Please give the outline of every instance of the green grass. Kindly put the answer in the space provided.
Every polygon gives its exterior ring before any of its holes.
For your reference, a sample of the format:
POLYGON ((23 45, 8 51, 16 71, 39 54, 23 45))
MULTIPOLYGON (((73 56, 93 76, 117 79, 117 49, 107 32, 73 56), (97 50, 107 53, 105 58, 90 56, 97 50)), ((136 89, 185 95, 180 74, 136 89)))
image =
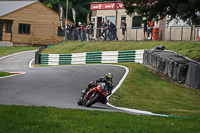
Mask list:
POLYGON ((5 72, 0 72, 0 77, 3 77, 13 75, 13 74, 5 72))
POLYGON ((123 113, 115 112, 90 111, 83 110, 67 109, 63 109, 46 107, 18 106, 8 106, 0 105, 0 132, 5 133, 14 133, 18 132, 23 133, 31 132, 36 133, 34 132, 49 133, 53 132, 66 133, 99 133, 128 133, 126 132, 134 133, 142 132, 144 133, 148 132, 157 133, 166 133, 173 132, 175 133, 200 132, 200 120, 196 119, 171 118, 164 117, 146 116, 140 116, 123 113))
MULTIPOLYGON (((199 101, 200 97, 200 93, 198 90, 190 89, 184 87, 176 84, 172 82, 168 82, 164 80, 159 76, 148 71, 147 67, 143 66, 139 64, 131 63, 125 63, 121 64, 128 67, 130 71, 127 78, 122 85, 118 91, 111 97, 110 101, 113 105, 118 106, 136 109, 154 112, 154 113, 174 115, 177 116, 185 116, 195 118, 200 118, 200 103, 199 101)), ((133 50, 142 49, 151 49, 157 46, 161 45, 165 46, 167 50, 172 50, 178 52, 195 60, 200 61, 200 42, 141 42, 137 42, 134 41, 130 42, 70 42, 53 47, 45 49, 44 53, 48 53, 61 54, 83 52, 106 51, 117 51, 128 50, 135 49, 133 50)))
MULTIPOLYGON (((85 133, 96 132, 117 132, 154 132, 152 133, 169 132, 181 133, 188 132, 200 132, 200 91, 183 87, 174 83, 163 80, 160 76, 155 74, 146 67, 139 64, 131 63, 123 63, 123 65, 129 68, 130 72, 120 88, 110 99, 112 105, 150 111, 156 113, 167 114, 177 116, 182 116, 189 117, 189 119, 183 118, 160 117, 150 116, 137 116, 124 113, 114 112, 88 111, 84 110, 64 109, 46 107, 22 106, 10 106, 0 105, 0 132, 68 132, 81 132, 85 133)), ((68 53, 91 52, 98 51, 115 51, 145 49, 151 49, 159 45, 164 45, 166 49, 176 51, 193 59, 199 61, 200 57, 200 42, 71 42, 46 49, 43 53, 65 54, 68 53)))
POLYGON ((36 47, 0 47, 0 57, 3 56, 4 56, 15 53, 25 51, 39 49, 36 47))
POLYGON ((199 90, 191 89, 181 86, 172 82, 170 82, 163 80, 160 76, 155 74, 151 71, 148 70, 148 68, 140 64, 132 63, 125 63, 120 65, 128 67, 130 71, 126 79, 121 86, 110 99, 110 103, 116 106, 137 109, 162 114, 166 114, 178 116, 185 116, 193 118, 200 118, 200 101, 199 103, 200 96, 200 92, 199 90))
POLYGON ((166 47, 166 50, 172 50, 177 52, 190 58, 200 62, 200 42, 167 42, 153 41, 143 42, 145 41, 141 41, 135 42, 137 41, 123 42, 105 42, 101 41, 103 42, 69 42, 59 45, 49 48, 45 49, 43 52, 43 53, 54 54, 67 54, 84 52, 88 52, 105 51, 118 51, 129 50, 148 49, 152 49, 157 46, 162 45, 166 47))

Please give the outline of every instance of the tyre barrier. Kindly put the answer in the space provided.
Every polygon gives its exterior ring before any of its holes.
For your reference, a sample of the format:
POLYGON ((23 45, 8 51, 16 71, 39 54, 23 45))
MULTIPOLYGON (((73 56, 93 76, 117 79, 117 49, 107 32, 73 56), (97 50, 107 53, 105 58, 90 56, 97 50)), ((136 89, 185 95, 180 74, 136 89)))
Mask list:
POLYGON ((185 84, 191 87, 198 89, 200 89, 200 64, 184 56, 172 51, 154 50, 145 50, 143 59, 144 59, 143 63, 154 68, 161 73, 166 76, 179 83, 185 84))
POLYGON ((68 54, 40 54, 39 64, 44 65, 57 65, 74 64, 82 64, 101 63, 117 63, 130 62, 143 63, 143 56, 144 50, 130 50, 128 51, 113 51, 95 52, 78 53, 68 54))

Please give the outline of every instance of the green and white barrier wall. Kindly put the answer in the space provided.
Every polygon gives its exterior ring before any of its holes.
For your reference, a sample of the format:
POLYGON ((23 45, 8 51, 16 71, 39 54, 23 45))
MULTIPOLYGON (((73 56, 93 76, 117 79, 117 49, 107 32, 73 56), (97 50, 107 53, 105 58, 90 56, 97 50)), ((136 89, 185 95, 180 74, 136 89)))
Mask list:
POLYGON ((143 63, 143 56, 144 50, 131 50, 127 51, 114 51, 96 52, 77 53, 69 54, 40 54, 40 64, 45 65, 56 65, 73 64, 80 64, 99 63, 117 63, 128 62, 132 62, 143 63))

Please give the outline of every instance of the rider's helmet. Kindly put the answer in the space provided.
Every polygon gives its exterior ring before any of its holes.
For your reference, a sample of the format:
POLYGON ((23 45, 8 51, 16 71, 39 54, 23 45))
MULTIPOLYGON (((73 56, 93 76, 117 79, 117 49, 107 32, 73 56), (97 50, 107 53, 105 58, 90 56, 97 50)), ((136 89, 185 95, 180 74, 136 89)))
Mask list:
POLYGON ((107 73, 106 75, 106 79, 108 83, 111 82, 112 82, 113 75, 111 73, 107 73))

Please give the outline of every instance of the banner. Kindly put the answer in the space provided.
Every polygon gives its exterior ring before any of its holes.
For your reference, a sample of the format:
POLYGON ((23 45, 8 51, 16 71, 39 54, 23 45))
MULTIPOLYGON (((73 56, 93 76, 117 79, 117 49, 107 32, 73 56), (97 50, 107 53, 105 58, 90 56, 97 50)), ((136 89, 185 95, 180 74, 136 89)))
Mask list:
POLYGON ((76 14, 75 9, 72 8, 72 12, 73 20, 75 24, 76 27, 76 14))
MULTIPOLYGON (((100 3, 96 4, 95 2, 95 4, 91 4, 90 9, 93 10, 99 10, 114 9, 124 9, 124 7, 123 3, 119 2, 115 3, 100 3)), ((135 2, 134 4, 133 2, 132 6, 136 6, 135 2)))
POLYGON ((91 8, 89 9, 93 10, 97 10, 108 9, 115 9, 115 3, 101 3, 99 4, 91 4, 91 8))
POLYGON ((61 29, 64 30, 65 26, 65 20, 63 8, 61 4, 59 2, 59 20, 61 29))
POLYGON ((89 25, 89 19, 91 18, 89 16, 90 14, 88 10, 87 17, 87 25, 89 25))

